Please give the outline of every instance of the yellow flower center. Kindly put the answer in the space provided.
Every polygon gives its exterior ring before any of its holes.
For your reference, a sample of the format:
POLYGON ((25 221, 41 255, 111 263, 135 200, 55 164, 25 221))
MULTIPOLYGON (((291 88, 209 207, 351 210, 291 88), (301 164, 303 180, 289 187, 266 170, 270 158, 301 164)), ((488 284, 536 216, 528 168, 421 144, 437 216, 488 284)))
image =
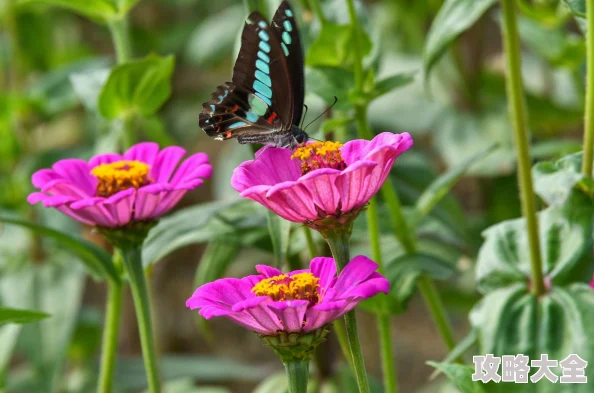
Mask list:
POLYGON ((151 183, 148 174, 151 166, 139 161, 127 160, 123 160, 107 164, 102 164, 92 169, 91 174, 98 179, 97 192, 97 196, 108 197, 126 189, 133 188, 137 189, 143 186, 151 183))
POLYGON ((276 301, 293 300, 308 300, 312 306, 317 304, 319 300, 318 290, 319 284, 319 278, 315 277, 312 273, 305 272, 296 274, 291 276, 284 274, 264 279, 258 283, 252 288, 252 292, 258 296, 269 296, 276 301))
POLYGON ((340 147, 343 145, 339 142, 325 141, 327 142, 316 142, 297 148, 291 156, 292 159, 296 159, 301 161, 300 168, 302 175, 319 168, 329 168, 341 170, 345 169, 346 165, 341 155, 340 147))

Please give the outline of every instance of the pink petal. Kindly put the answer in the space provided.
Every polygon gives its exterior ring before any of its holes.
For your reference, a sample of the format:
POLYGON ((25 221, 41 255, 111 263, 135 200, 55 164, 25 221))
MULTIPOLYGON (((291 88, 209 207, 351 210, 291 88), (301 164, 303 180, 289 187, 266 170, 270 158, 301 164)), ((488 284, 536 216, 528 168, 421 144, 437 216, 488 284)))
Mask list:
POLYGON ((262 278, 268 278, 284 274, 279 270, 273 267, 265 265, 261 265, 256 265, 256 270, 263 276, 265 276, 262 278))
POLYGON ((212 167, 210 166, 208 156, 204 153, 196 153, 185 160, 174 173, 171 183, 175 185, 176 183, 186 181, 197 178, 210 178, 212 173, 212 167))
POLYGON ((186 150, 177 146, 170 146, 160 151, 155 160, 150 173, 155 182, 160 183, 165 183, 169 181, 180 160, 181 160, 186 153, 186 150))
POLYGON ((360 139, 347 142, 341 149, 341 154, 345 162, 349 165, 359 160, 367 159, 368 155, 375 150, 384 148, 385 147, 391 147, 395 149, 396 156, 409 149, 413 144, 412 138, 408 133, 396 134, 388 132, 377 134, 371 141, 362 140, 360 139))
POLYGON ((152 166, 159 151, 159 147, 157 143, 151 142, 143 142, 132 146, 129 150, 124 153, 124 160, 133 160, 142 162, 152 166))
POLYGON ((37 188, 43 188, 45 184, 51 181, 63 178, 57 173, 51 169, 42 169, 35 172, 32 176, 32 184, 37 188))
POLYGON ((102 203, 106 199, 101 197, 96 197, 77 201, 71 204, 70 208, 75 211, 78 215, 100 227, 117 227, 117 222, 102 203))
POLYGON ((293 300, 291 301, 274 302, 269 304, 269 308, 273 311, 280 320, 284 329, 281 329, 288 332, 299 332, 302 330, 304 319, 309 303, 307 300, 293 300))
POLYGON ((330 286, 334 279, 336 275, 336 267, 335 262, 333 258, 323 257, 317 257, 311 260, 310 267, 311 271, 314 276, 319 278, 319 285, 321 289, 320 291, 322 296, 325 292, 330 286))
POLYGON ((71 184, 83 191, 86 195, 91 196, 95 194, 97 183, 97 179, 90 174, 91 169, 86 161, 78 159, 66 159, 56 162, 52 167, 55 172, 71 184))
POLYGON ((345 169, 336 181, 336 186, 341 196, 341 209, 344 214, 354 209, 364 206, 381 187, 383 185, 379 181, 379 172, 376 163, 369 161, 359 161, 345 169))
POLYGON ((305 186, 296 182, 284 182, 271 187, 266 195, 266 199, 275 207, 274 212, 282 216, 284 214, 289 216, 298 217, 298 222, 302 222, 316 219, 318 216, 311 194, 305 186))
POLYGON ((336 186, 336 179, 341 175, 340 171, 328 168, 314 170, 302 177, 299 181, 306 188, 313 199, 314 204, 321 208, 324 211, 329 214, 333 214, 337 212, 341 197, 340 193, 336 186))
POLYGON ((170 192, 174 188, 170 185, 165 183, 157 183, 139 188, 137 191, 136 201, 134 215, 134 219, 138 221, 146 220, 158 216, 154 213, 160 207, 163 196, 170 192))
POLYGON ((345 314, 344 309, 350 302, 342 300, 344 301, 333 302, 330 307, 328 303, 322 303, 308 309, 305 316, 306 323, 302 330, 309 332, 318 329, 339 318, 345 314))
POLYGON ((339 275, 332 289, 336 296, 341 297, 345 293, 366 280, 368 280, 376 271, 379 266, 370 259, 362 255, 360 255, 355 257, 350 261, 339 275))
POLYGON ((132 216, 135 207, 136 195, 136 190, 132 188, 120 192, 106 199, 102 204, 116 222, 116 226, 124 226, 131 222, 133 217, 132 216))
POLYGON ((264 147, 258 151, 255 155, 257 159, 244 162, 234 170, 231 181, 232 187, 240 193, 254 186, 265 185, 273 185, 287 181, 296 181, 300 176, 299 164, 290 158, 292 153, 287 149, 264 147))
POLYGON ((102 154, 95 156, 91 158, 88 164, 89 168, 91 169, 102 164, 108 164, 119 161, 123 160, 123 157, 121 155, 113 153, 109 153, 105 154, 102 154))

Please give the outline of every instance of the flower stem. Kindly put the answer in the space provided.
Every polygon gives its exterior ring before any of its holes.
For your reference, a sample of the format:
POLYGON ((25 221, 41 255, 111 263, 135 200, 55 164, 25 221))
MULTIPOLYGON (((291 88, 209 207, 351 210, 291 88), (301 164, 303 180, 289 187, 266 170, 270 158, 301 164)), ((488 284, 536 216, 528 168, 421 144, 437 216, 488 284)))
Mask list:
POLYGON ((108 25, 111 33, 116 52, 117 63, 119 64, 126 63, 131 57, 131 50, 128 27, 128 23, 127 19, 124 15, 123 17, 116 19, 111 20, 108 25))
MULTIPOLYGON (((393 358, 390 320, 390 315, 384 312, 377 313, 377 315, 382 365, 382 370, 384 381, 384 391, 390 393, 396 393, 398 390, 396 381, 394 357, 393 358)), ((375 198, 370 201, 367 211, 368 229, 370 238, 372 254, 372 258, 379 266, 379 273, 384 274, 384 269, 381 252, 380 241, 380 230, 378 218, 377 200, 375 198)))
POLYGON ((355 88, 357 93, 361 93, 363 89, 364 78, 363 73, 363 52, 360 40, 360 29, 354 3, 354 0, 346 0, 350 20, 353 31, 352 49, 353 49, 355 60, 353 63, 353 68, 355 83, 355 88))
POLYGON ((315 243, 313 239, 312 233, 310 228, 306 226, 303 226, 303 228, 309 253, 310 253, 310 256, 312 259, 319 255, 317 253, 317 248, 315 243))
POLYGON ((343 321, 336 321, 333 326, 333 328, 336 334, 342 354, 353 370, 354 370, 354 366, 350 352, 348 340, 346 333, 345 327, 343 321))
POLYGON ((307 393, 307 389, 309 373, 309 360, 295 360, 291 361, 286 361, 284 364, 288 379, 289 385, 289 393, 307 393))
POLYGON ((506 85, 508 104, 508 108, 514 131, 514 136, 518 158, 518 174, 522 209, 526 222, 531 263, 531 286, 533 295, 538 296, 545 292, 540 251, 538 226, 531 174, 531 164, 528 135, 526 127, 526 112, 523 94, 523 87, 521 73, 521 63, 516 11, 514 0, 501 0, 503 16, 503 43, 507 62, 506 85))
POLYGON ((101 362, 99 376, 98 393, 107 393, 111 392, 113 380, 113 375, 116 359, 118 343, 123 288, 122 284, 109 279, 108 284, 108 288, 106 308, 105 326, 102 339, 101 362))
POLYGON ((592 177, 592 172, 594 149, 594 5, 591 1, 586 1, 587 27, 587 37, 586 41, 587 59, 587 75, 586 92, 585 115, 585 126, 584 133, 583 154, 582 171, 587 177, 592 177))
MULTIPOLYGON (((455 346, 455 339, 445 309, 433 282, 428 276, 423 276, 417 282, 417 286, 422 295, 436 327, 441 338, 448 350, 452 350, 455 346)), ((390 183, 386 183, 382 188, 382 194, 388 206, 396 236, 404 248, 407 254, 413 254, 417 252, 416 240, 413 235, 414 231, 409 230, 408 225, 402 211, 402 207, 397 193, 390 183)))
POLYGON ((142 263, 141 252, 141 246, 123 248, 122 252, 125 268, 128 275, 133 297, 139 330, 144 361, 148 383, 150 393, 160 393, 160 385, 158 364, 154 341, 148 291, 142 263))
MULTIPOLYGON (((358 387, 360 393, 370 393, 369 385, 360 343, 358 333, 355 311, 353 310, 344 315, 347 337, 352 359, 352 363, 357 381, 358 387)), ((323 234, 330 248, 336 264, 338 273, 342 271, 350 260, 349 247, 351 228, 342 228, 342 230, 338 230, 330 233, 326 232, 323 234)))

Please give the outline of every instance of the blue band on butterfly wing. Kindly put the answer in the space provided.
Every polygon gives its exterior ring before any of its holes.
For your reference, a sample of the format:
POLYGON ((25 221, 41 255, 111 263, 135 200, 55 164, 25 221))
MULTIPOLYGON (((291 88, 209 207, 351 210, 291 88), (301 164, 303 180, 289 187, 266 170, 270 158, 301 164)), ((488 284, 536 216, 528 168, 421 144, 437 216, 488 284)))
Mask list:
POLYGON ((244 122, 237 122, 232 124, 227 128, 230 129, 240 127, 246 125, 246 123, 244 122))
POLYGON ((264 41, 268 41, 270 39, 269 35, 266 31, 262 30, 258 33, 259 38, 264 41))
POLYGON ((268 64, 258 59, 255 64, 257 69, 267 74, 270 72, 268 64))
POLYGON ((266 74, 259 70, 256 70, 255 74, 256 78, 269 87, 271 87, 271 81, 270 77, 266 74))
POLYGON ((289 56, 289 51, 287 47, 284 42, 281 42, 281 46, 285 55, 285 56, 289 56))
POLYGON ((255 92, 255 95, 265 103, 269 106, 271 106, 272 105, 271 100, 260 93, 259 92, 255 92))
POLYGON ((256 114, 251 112, 247 112, 246 115, 246 119, 251 122, 255 122, 257 121, 259 116, 256 114))
POLYGON ((286 16, 291 17, 293 17, 293 14, 291 10, 290 9, 286 9, 285 12, 286 16))
POLYGON ((285 20, 283 23, 284 29, 289 32, 291 32, 293 28, 291 22, 289 20, 285 20))
POLYGON ((258 51, 258 57, 265 62, 268 63, 270 62, 270 57, 263 52, 262 51, 258 51))
POLYGON ((266 97, 270 99, 272 96, 272 90, 267 86, 258 80, 254 80, 253 87, 256 92, 261 94, 261 95, 266 97))
POLYGON ((212 111, 215 111, 215 105, 211 104, 210 106, 212 111))
POLYGON ((289 33, 285 31, 285 32, 282 33, 282 39, 285 44, 290 45, 292 41, 291 37, 289 33))
POLYGON ((268 43, 264 41, 260 41, 259 46, 259 48, 263 51, 267 53, 270 53, 270 49, 271 49, 270 45, 268 43))
POLYGON ((248 94, 248 100, 250 107, 250 111, 260 116, 264 116, 266 113, 270 104, 270 100, 260 97, 257 92, 256 94, 248 94))
POLYGON ((267 25, 265 21, 261 21, 257 24, 262 28, 266 28, 267 25))

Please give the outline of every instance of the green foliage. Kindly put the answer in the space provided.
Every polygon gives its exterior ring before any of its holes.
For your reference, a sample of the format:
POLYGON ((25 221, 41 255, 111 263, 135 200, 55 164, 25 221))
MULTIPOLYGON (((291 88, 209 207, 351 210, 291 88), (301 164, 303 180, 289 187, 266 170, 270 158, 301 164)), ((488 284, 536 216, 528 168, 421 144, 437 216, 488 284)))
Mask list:
POLYGON ((170 79, 174 66, 174 56, 162 57, 151 55, 142 60, 134 61, 116 66, 111 72, 100 94, 98 104, 101 115, 108 119, 121 118, 135 114, 146 116, 154 114, 169 97, 171 93, 170 79))
POLYGON ((43 4, 65 8, 90 18, 94 20, 104 22, 115 19, 121 18, 126 15, 129 11, 139 0, 54 0, 18 0, 20 4, 43 4))
POLYGON ((581 17, 585 17, 586 15, 586 1, 584 0, 564 0, 564 1, 569 7, 574 14, 581 17))
POLYGON ((37 311, 17 309, 2 307, 0 307, 0 326, 7 324, 24 324, 34 322, 46 318, 50 316, 49 314, 37 311))
MULTIPOLYGON (((329 22, 323 24, 320 34, 317 38, 310 46, 306 56, 306 65, 313 67, 337 67, 350 69, 354 60, 354 56, 352 48, 353 34, 355 34, 351 25, 342 25, 329 22)), ((364 34, 361 39, 363 55, 367 55, 371 49, 371 42, 368 36, 364 34)))
POLYGON ((17 219, 6 215, 0 215, 0 222, 7 224, 22 226, 35 232, 53 239, 60 244, 65 247, 83 263, 96 278, 109 279, 119 282, 119 275, 112 261, 111 256, 106 251, 90 241, 47 227, 29 222, 21 219, 17 219))
POLYGON ((462 33, 471 27, 490 7, 497 2, 494 0, 446 0, 435 19, 428 34, 423 57, 425 80, 427 81, 433 67, 446 50, 449 45, 462 33))
POLYGON ((288 253, 291 230, 292 226, 291 222, 284 219, 270 211, 267 211, 267 215, 268 227, 272 242, 273 250, 275 258, 275 263, 278 268, 285 263, 288 253))
POLYGON ((427 362, 430 366, 434 367, 443 372, 452 383, 458 388, 461 393, 485 393, 486 391, 484 385, 481 381, 472 381, 472 375, 474 372, 474 368, 470 366, 455 364, 431 362, 427 362))

